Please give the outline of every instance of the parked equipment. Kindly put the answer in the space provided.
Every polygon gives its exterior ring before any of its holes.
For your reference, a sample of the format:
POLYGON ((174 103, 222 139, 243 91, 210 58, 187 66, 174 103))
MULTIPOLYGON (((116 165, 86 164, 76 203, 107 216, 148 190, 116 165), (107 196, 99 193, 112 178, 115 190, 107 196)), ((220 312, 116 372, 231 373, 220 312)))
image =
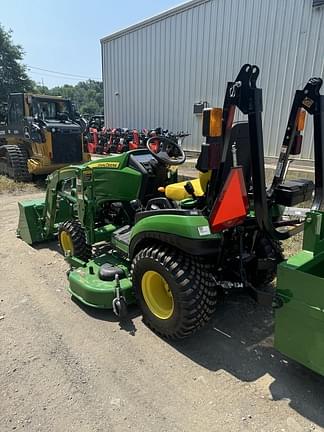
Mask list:
POLYGON ((84 134, 84 139, 87 150, 91 154, 102 153, 103 149, 102 143, 100 142, 101 134, 107 130, 104 127, 104 115, 93 115, 89 120, 85 129, 84 134))
POLYGON ((77 114, 74 110, 70 100, 58 97, 25 93, 14 93, 9 95, 7 110, 7 122, 0 124, 0 174, 7 175, 17 181, 30 181, 33 175, 48 174, 59 168, 72 163, 79 163, 90 160, 89 154, 84 153, 81 127, 78 121, 77 114))
MULTIPOLYGON (((154 129, 142 129, 142 130, 122 128, 108 128, 104 127, 102 122, 96 121, 90 121, 87 129, 85 133, 85 139, 89 153, 103 154, 122 153, 131 150, 146 148, 146 141, 150 138, 162 135, 174 140, 180 144, 182 144, 184 138, 190 134, 179 132, 175 134, 159 127, 154 129)), ((157 139, 151 141, 151 148, 158 150, 159 140, 157 139)))
POLYGON ((151 144, 157 137, 148 138, 145 149, 136 150, 60 170, 49 176, 46 200, 20 202, 19 235, 29 244, 47 240, 58 234, 60 245, 71 267, 68 276, 70 293, 82 302, 93 307, 112 308, 118 316, 125 316, 127 304, 137 301, 145 322, 153 331, 166 338, 181 338, 189 335, 205 324, 213 313, 220 296, 230 293, 246 291, 262 304, 275 303, 277 308, 275 343, 279 350, 323 374, 323 363, 320 359, 323 351, 323 297, 320 292, 324 287, 324 249, 321 205, 323 196, 323 120, 324 104, 319 92, 322 82, 320 78, 312 78, 303 89, 296 92, 272 186, 267 190, 265 182, 262 124, 262 91, 255 86, 259 71, 258 66, 244 65, 234 82, 228 82, 223 108, 205 109, 203 115, 203 134, 205 138, 197 164, 199 176, 192 181, 175 183, 176 172, 171 168, 185 162, 185 155, 181 146, 167 136, 159 136, 158 152, 152 149, 151 144), (300 152, 305 112, 314 117, 315 185, 307 180, 285 181, 290 155, 300 152), (314 202, 305 219, 304 251, 285 262, 278 242, 303 230, 304 222, 299 216, 292 220, 283 217, 283 208, 299 204, 310 199, 314 190, 314 202), (277 296, 265 289, 276 275, 279 263, 277 296), (233 124, 236 107, 247 116, 247 122, 233 124), (92 244, 106 242, 107 251, 92 255, 92 244))

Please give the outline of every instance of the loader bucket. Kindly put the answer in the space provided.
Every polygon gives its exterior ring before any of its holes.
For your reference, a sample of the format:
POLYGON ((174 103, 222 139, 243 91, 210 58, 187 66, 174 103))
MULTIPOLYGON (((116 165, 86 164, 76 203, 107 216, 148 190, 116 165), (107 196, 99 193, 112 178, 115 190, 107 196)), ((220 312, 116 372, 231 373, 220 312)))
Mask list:
POLYGON ((35 200, 22 201, 18 203, 19 209, 19 220, 17 232, 17 235, 22 238, 25 242, 29 244, 33 244, 44 240, 43 233, 43 226, 41 218, 42 218, 44 206, 45 204, 43 199, 33 199, 35 200))
POLYGON ((280 352, 318 373, 324 376, 324 239, 324 212, 315 211, 308 214, 305 221, 303 250, 278 266, 277 291, 279 298, 279 306, 275 314, 275 338, 274 345, 280 352))

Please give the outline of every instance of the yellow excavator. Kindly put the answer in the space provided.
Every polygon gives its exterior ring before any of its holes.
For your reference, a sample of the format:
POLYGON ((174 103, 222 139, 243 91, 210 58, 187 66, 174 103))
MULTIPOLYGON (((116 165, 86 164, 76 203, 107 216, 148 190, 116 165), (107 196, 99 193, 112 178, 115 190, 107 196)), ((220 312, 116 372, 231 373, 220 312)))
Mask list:
POLYGON ((83 127, 82 120, 76 111, 71 100, 57 96, 39 95, 28 93, 10 93, 8 100, 5 119, 0 125, 0 174, 8 176, 17 181, 30 181, 33 175, 49 174, 57 169, 70 164, 85 162, 90 160, 90 155, 85 151, 83 141, 83 127))

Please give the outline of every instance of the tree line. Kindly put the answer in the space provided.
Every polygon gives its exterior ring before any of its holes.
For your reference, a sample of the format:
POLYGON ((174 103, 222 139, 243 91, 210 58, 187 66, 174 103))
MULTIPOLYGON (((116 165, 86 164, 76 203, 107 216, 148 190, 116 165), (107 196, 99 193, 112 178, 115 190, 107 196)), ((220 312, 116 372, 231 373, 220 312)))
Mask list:
POLYGON ((26 66, 21 63, 25 54, 22 46, 14 43, 12 37, 12 30, 6 31, 0 23, 0 105, 3 113, 8 97, 11 92, 29 92, 59 96, 65 97, 70 99, 75 103, 78 110, 82 115, 88 116, 96 114, 103 114, 103 82, 94 80, 81 81, 74 85, 66 84, 52 88, 41 86, 33 81, 28 75, 26 66))

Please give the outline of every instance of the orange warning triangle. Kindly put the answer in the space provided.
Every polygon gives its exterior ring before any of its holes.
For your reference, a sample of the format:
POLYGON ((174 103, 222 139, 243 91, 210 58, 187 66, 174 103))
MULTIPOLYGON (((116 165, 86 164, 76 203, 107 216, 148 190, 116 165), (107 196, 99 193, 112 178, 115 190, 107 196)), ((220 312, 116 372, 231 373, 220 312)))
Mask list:
POLYGON ((215 232, 235 226, 243 222, 243 221, 246 216, 248 208, 248 201, 244 178, 242 167, 238 166, 239 167, 232 167, 228 177, 218 198, 215 203, 210 216, 210 223, 211 231, 215 232))

